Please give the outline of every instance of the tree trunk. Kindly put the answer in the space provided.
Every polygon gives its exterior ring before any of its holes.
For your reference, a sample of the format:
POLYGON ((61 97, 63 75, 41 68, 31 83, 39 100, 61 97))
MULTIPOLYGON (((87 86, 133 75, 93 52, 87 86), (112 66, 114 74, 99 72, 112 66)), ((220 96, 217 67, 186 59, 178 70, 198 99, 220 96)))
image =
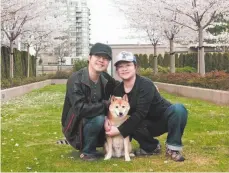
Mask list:
POLYGON ((14 68, 13 55, 13 41, 10 40, 10 78, 14 78, 14 68))
POLYGON ((29 66, 30 68, 29 63, 30 62, 29 59, 30 59, 29 50, 30 45, 27 45, 27 54, 28 52, 27 57, 27 61, 28 59, 27 63, 28 61, 27 68, 27 77, 29 77, 29 66))
POLYGON ((37 60, 38 54, 38 50, 36 50, 35 57, 35 62, 36 60, 35 67, 35 75, 36 77, 38 73, 37 69, 39 68, 37 68, 38 64, 37 60))
POLYGON ((197 73, 200 73, 200 53, 199 48, 197 49, 198 53, 197 56, 198 54, 197 59, 197 73))
POLYGON ((42 63, 42 76, 44 73, 44 65, 42 63))
POLYGON ((199 64, 200 63, 199 67, 200 65, 200 70, 199 72, 201 76, 205 76, 205 65, 204 54, 203 39, 203 29, 201 26, 199 29, 199 62, 200 60, 199 64))
POLYGON ((175 73, 175 61, 174 46, 174 40, 172 39, 168 40, 170 41, 170 71, 171 73, 175 73))
POLYGON ((153 66, 154 70, 154 74, 157 74, 158 73, 157 62, 157 51, 156 47, 157 49, 157 44, 153 44, 154 48, 154 68, 153 66))

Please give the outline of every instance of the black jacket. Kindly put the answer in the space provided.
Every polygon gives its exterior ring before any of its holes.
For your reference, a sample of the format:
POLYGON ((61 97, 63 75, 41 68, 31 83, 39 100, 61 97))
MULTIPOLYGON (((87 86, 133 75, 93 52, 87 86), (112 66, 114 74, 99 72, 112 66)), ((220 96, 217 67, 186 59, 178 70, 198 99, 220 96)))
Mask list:
MULTIPOLYGON (((130 109, 129 112, 130 118, 120 126, 118 128, 123 137, 125 137, 131 135, 137 127, 144 119, 148 119, 154 121, 158 121, 161 117, 161 116, 165 111, 171 104, 170 102, 163 98, 157 90, 154 84, 150 79, 138 75, 137 74, 136 79, 134 86, 131 91, 127 94, 130 105, 130 109)), ((121 84, 115 88, 114 95, 122 97, 125 93, 123 83, 119 83, 121 84)))
POLYGON ((101 100, 97 103, 91 103, 91 91, 90 87, 89 78, 88 68, 85 67, 77 72, 73 73, 70 77, 67 82, 67 86, 61 121, 62 125, 62 130, 65 136, 68 141, 73 147, 77 149, 81 149, 82 145, 82 125, 81 120, 86 117, 91 117, 103 114, 106 114, 107 108, 105 101, 109 99, 111 94, 113 94, 113 91, 118 82, 113 79, 110 75, 104 72, 100 75, 102 90, 102 96, 103 100, 101 100))

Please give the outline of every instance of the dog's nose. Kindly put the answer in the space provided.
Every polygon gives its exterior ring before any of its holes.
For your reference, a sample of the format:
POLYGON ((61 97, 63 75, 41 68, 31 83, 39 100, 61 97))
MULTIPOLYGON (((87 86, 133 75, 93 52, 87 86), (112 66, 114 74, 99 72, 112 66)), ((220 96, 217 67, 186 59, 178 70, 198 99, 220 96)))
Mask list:
POLYGON ((122 112, 119 112, 119 115, 120 117, 124 115, 123 114, 122 112))

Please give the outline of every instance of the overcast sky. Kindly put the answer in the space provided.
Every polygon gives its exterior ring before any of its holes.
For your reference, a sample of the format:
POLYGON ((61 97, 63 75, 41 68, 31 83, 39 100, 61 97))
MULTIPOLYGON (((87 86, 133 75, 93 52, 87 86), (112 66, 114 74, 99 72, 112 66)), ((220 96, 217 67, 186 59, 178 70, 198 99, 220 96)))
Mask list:
POLYGON ((91 16, 90 15, 91 21, 91 43, 99 42, 111 44, 119 44, 132 43, 136 44, 141 42, 137 39, 132 39, 128 38, 134 35, 138 35, 132 33, 135 32, 128 29, 128 24, 124 16, 114 5, 112 0, 87 0, 88 6, 90 8, 91 16))

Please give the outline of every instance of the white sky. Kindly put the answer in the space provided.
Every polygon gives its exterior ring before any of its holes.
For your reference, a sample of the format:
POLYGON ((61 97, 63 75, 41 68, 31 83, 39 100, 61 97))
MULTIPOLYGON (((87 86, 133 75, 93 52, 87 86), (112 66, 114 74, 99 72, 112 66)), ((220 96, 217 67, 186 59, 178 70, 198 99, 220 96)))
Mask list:
POLYGON ((141 43, 143 42, 138 39, 130 39, 131 35, 130 32, 134 33, 129 28, 128 30, 128 25, 127 21, 124 16, 114 5, 112 0, 87 0, 88 7, 90 8, 91 16, 90 15, 91 21, 91 43, 102 42, 102 43, 115 44, 129 44, 133 43, 134 44, 141 43))

